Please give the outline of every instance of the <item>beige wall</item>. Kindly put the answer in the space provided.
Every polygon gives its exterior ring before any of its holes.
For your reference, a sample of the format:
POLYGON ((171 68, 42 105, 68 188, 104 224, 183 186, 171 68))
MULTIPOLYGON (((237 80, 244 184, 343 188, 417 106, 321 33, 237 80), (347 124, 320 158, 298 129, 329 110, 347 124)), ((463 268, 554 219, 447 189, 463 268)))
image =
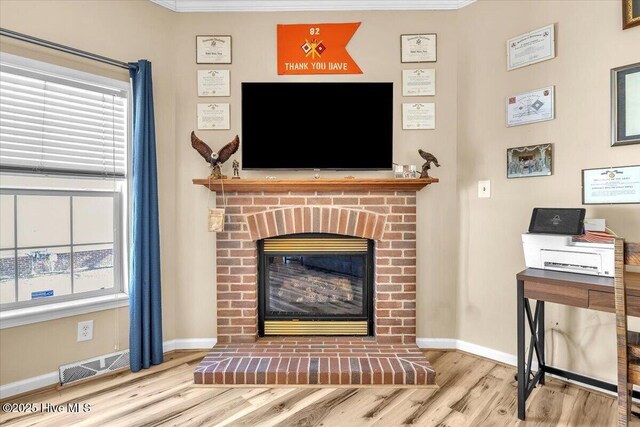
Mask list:
MULTIPOLYGON (((165 340, 175 339, 175 320, 174 299, 176 270, 174 237, 175 233, 175 167, 173 130, 174 124, 174 109, 172 81, 173 62, 171 56, 173 38, 170 31, 175 14, 146 1, 20 1, 2 0, 0 4, 0 26, 9 29, 124 61, 147 59, 153 62, 159 178, 160 222, 163 261, 162 266, 163 288, 163 323, 165 340)), ((128 308, 108 310, 46 322, 0 330, 0 385, 55 371, 59 365, 113 352, 116 347, 128 349, 128 308), (78 321, 94 319, 94 340, 76 343, 78 321)), ((6 52, 128 81, 128 70, 115 68, 2 37, 0 41, 0 50, 6 52)), ((17 180, 23 179, 0 174, 0 185, 15 185, 17 180)))
MULTIPOLYGON (((611 68, 640 61, 640 29, 621 31, 620 1, 481 1, 459 11, 458 102, 458 144, 459 162, 460 246, 458 317, 458 338, 470 342, 512 354, 516 353, 516 289, 514 275, 525 267, 519 234, 527 230, 532 207, 581 207, 581 168, 640 164, 640 145, 610 148, 610 118, 609 72, 611 68), (505 41, 512 37, 552 23, 556 24, 557 58, 514 71, 506 71, 505 41), (506 96, 550 85, 556 85, 556 120, 510 128, 505 127, 504 100, 506 96), (540 143, 554 143, 553 176, 506 180, 505 162, 506 148, 540 143), (477 180, 492 180, 491 199, 477 199, 477 180)), ((548 362, 573 370, 612 380, 616 377, 614 315, 548 304, 546 320, 548 362)), ((587 217, 606 218, 609 226, 619 234, 636 241, 640 238, 640 209, 637 205, 587 207, 587 217)))
MULTIPOLYGON (((215 236, 205 231, 209 192, 191 184, 191 178, 207 176, 207 166, 189 146, 188 133, 196 127, 196 103, 216 99, 196 97, 196 73, 197 69, 230 68, 232 97, 215 100, 231 103, 231 131, 200 131, 198 135, 215 147, 229 141, 240 129, 240 82, 248 81, 394 81, 394 162, 419 164, 418 147, 436 154, 443 166, 432 173, 442 181, 418 193, 418 337, 457 338, 511 354, 515 353, 515 273, 524 268, 520 238, 534 206, 580 206, 580 168, 640 163, 640 146, 609 148, 609 68, 639 61, 640 30, 621 31, 619 1, 568 2, 481 1, 456 12, 364 12, 176 14, 145 1, 0 1, 0 26, 126 61, 146 58, 153 62, 159 178, 165 339, 215 337, 215 236), (348 47, 365 74, 346 76, 277 76, 275 29, 277 23, 352 22, 363 22, 348 47), (399 62, 399 35, 414 32, 438 32, 438 63, 426 65, 437 70, 437 97, 401 98, 401 70, 415 67, 399 62), (558 58, 531 67, 506 72, 505 39, 553 22, 557 24, 558 58), (556 120, 507 129, 504 124, 504 96, 552 84, 556 85, 556 120), (505 178, 506 147, 554 142, 554 176, 511 180, 505 178), (231 34, 233 38, 233 64, 226 66, 195 65, 195 34, 231 34), (436 131, 401 131, 400 103, 417 99, 436 102, 436 131), (477 199, 477 180, 492 180, 492 199, 477 199)), ((116 334, 114 309, 92 314, 0 331, 0 384, 4 384, 55 370, 61 364, 112 351, 116 334), (75 343, 76 322, 93 318, 96 322, 96 337, 91 343, 75 343)), ((571 369, 611 379, 615 365, 612 315, 549 306, 547 317, 549 360, 571 369)), ((640 217, 636 206, 588 208, 591 217, 606 217, 613 229, 630 238, 640 239, 640 217)), ((40 59, 43 54, 64 65, 114 75, 120 71, 3 39, 0 50, 40 59)), ((126 348, 126 316, 120 315, 120 347, 126 348)), ((277 176, 311 176, 311 172, 277 172, 277 176)), ((271 172, 253 172, 242 175, 261 177, 271 172)), ((344 175, 324 171, 323 176, 344 175)))
MULTIPOLYGON (((432 172, 443 182, 428 187, 419 193, 418 202, 418 267, 418 336, 451 336, 455 331, 455 275, 451 273, 457 255, 456 142, 456 72, 457 50, 455 23, 455 12, 319 12, 313 13, 225 13, 178 14, 176 35, 175 74, 176 102, 176 184, 177 226, 180 232, 176 234, 179 272, 176 299, 176 336, 183 338, 210 336, 215 334, 214 235, 206 232, 206 203, 214 204, 205 188, 191 185, 191 178, 208 176, 208 168, 197 153, 190 148, 189 133, 195 129, 200 137, 216 148, 241 133, 241 81, 390 81, 394 83, 394 162, 421 164, 417 149, 422 148, 435 154, 443 166, 432 172), (312 22, 363 22, 348 46, 348 50, 363 71, 362 75, 306 76, 278 76, 276 64, 276 24, 312 22), (403 98, 401 94, 401 70, 419 67, 400 63, 400 34, 423 31, 438 32, 438 62, 425 66, 436 69, 437 97, 403 98), (232 65, 196 65, 194 47, 196 34, 232 34, 233 60, 232 65), (401 104, 418 100, 436 102, 437 125, 434 131, 403 131, 401 124, 401 104), (231 131, 197 131, 196 106, 198 102, 214 101, 231 103, 231 131), (231 98, 197 98, 196 69, 231 69, 231 98)), ((246 171, 243 176, 262 177, 266 175, 312 177, 314 172, 246 171)), ((323 176, 343 176, 356 173, 321 172, 323 176)), ((359 176, 391 176, 390 172, 368 173, 359 176)), ((279 141, 264 141, 273 146, 276 155, 279 141)), ((222 169, 230 175, 230 162, 222 169)), ((284 123, 282 133, 288 132, 284 123)))

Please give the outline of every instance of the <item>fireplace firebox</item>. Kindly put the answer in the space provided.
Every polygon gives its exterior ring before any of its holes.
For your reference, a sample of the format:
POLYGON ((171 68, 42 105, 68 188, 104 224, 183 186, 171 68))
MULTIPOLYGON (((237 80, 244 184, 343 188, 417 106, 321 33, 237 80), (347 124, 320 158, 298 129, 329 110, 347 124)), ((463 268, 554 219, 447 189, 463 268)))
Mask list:
POLYGON ((373 240, 328 234, 297 234, 259 240, 258 332, 260 336, 289 335, 373 335, 373 240))

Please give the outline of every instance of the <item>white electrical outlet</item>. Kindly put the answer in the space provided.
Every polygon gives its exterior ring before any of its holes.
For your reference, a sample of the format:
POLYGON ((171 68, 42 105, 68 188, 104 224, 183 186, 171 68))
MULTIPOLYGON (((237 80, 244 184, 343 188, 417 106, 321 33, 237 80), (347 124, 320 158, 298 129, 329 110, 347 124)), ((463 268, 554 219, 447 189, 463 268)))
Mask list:
POLYGON ((490 182, 491 181, 488 180, 484 181, 478 181, 478 197, 481 198, 490 198, 491 196, 491 191, 490 182))
POLYGON ((78 322, 77 339, 78 342, 92 340, 93 338, 93 319, 88 321, 78 322))

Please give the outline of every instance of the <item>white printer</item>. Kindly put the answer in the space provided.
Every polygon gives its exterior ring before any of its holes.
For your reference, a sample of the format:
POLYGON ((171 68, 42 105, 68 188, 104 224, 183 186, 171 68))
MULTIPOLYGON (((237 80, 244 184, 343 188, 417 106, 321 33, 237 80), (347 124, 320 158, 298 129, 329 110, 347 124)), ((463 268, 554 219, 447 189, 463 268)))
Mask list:
MULTIPOLYGON (((526 265, 529 268, 535 268, 574 273, 614 277, 614 244, 612 239, 607 238, 581 237, 585 232, 585 208, 534 208, 532 215, 528 233, 522 235, 522 239, 526 265)), ((591 225, 590 230, 595 230, 592 223, 601 221, 601 231, 605 231, 604 220, 590 221, 591 225)))
POLYGON ((595 243, 575 241, 572 235, 540 234, 525 233, 522 238, 526 267, 535 268, 610 277, 614 277, 614 243, 595 243))

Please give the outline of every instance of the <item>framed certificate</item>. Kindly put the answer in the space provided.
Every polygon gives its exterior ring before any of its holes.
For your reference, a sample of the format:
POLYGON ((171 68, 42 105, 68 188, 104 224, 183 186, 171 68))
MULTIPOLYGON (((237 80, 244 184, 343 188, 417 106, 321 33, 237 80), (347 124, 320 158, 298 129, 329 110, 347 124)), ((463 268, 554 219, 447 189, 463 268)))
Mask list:
POLYGON ((404 130, 410 130, 435 129, 435 103, 402 103, 402 121, 404 130))
POLYGON ((196 64, 231 64, 231 36, 227 35, 212 35, 208 36, 204 35, 198 35, 196 38, 196 64))
POLYGON ((586 169, 582 170, 582 204, 636 204, 640 203, 640 165, 628 166, 593 169, 586 169))
POLYGON ((507 50, 507 70, 511 70, 551 59, 555 57, 555 44, 554 25, 552 24, 547 26, 537 29, 525 34, 520 35, 508 40, 506 44, 507 50))
POLYGON ((230 129, 230 104, 226 103, 199 103, 197 106, 197 113, 198 129, 203 130, 226 130, 230 129))
POLYGON ((402 70, 402 80, 403 96, 407 97, 410 96, 435 96, 435 69, 416 69, 412 70, 402 70))
POLYGON ((228 97, 230 96, 230 70, 198 70, 198 96, 201 97, 211 96, 228 97))
POLYGON ((437 35, 433 33, 431 34, 421 34, 401 35, 401 63, 437 62, 437 35))
POLYGON ((634 144, 640 144, 640 63, 639 63, 616 68, 611 70, 611 109, 612 113, 611 124, 611 132, 612 136, 611 145, 616 146, 634 144))
POLYGON ((550 120, 554 119, 554 86, 548 87, 521 94, 511 96, 506 98, 506 125, 509 127, 550 120))

